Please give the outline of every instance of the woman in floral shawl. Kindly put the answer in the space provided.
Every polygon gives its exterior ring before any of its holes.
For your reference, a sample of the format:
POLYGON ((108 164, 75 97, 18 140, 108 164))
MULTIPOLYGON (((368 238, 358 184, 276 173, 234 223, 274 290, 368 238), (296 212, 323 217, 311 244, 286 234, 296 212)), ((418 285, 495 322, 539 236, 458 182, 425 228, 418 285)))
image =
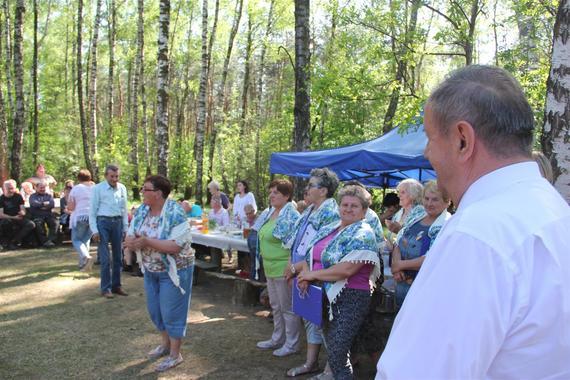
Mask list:
POLYGON ((303 288, 313 281, 321 281, 329 302, 329 322, 325 327, 325 340, 328 356, 328 361, 335 379, 352 378, 352 367, 350 363, 350 349, 354 339, 368 311, 372 288, 380 274, 379 259, 374 231, 364 219, 371 200, 370 194, 361 186, 349 185, 339 191, 340 207, 340 221, 324 227, 315 236, 315 243, 307 257, 311 269, 302 271, 298 276, 299 286, 303 288))
POLYGON ((171 190, 171 183, 163 176, 156 175, 147 177, 141 190, 143 197, 143 203, 138 209, 131 223, 125 242, 125 246, 135 252, 144 274, 144 282, 147 301, 147 308, 151 319, 161 334, 162 343, 147 354, 153 359, 168 355, 155 369, 159 372, 165 371, 181 363, 183 359, 180 353, 181 339, 186 335, 186 323, 190 301, 194 258, 191 242, 190 226, 183 208, 174 201, 167 198, 171 190))
POLYGON ((297 352, 299 348, 300 328, 300 318, 293 313, 291 307, 292 293, 283 274, 289 259, 290 251, 282 246, 284 242, 291 233, 294 225, 299 216, 298 212, 291 202, 293 187, 290 181, 283 179, 278 179, 271 182, 269 186, 270 209, 264 211, 256 222, 254 228, 258 233, 258 241, 257 248, 263 259, 263 263, 267 284, 269 299, 273 315, 274 329, 271 338, 257 343, 257 347, 261 349, 272 349, 274 356, 280 357, 289 355, 297 352))
POLYGON ((423 204, 425 211, 421 213, 410 214, 409 222, 399 232, 393 254, 392 265, 392 271, 394 279, 396 283, 395 300, 398 307, 401 306, 425 258, 426 254, 436 238, 444 223, 451 217, 450 213, 446 210, 449 205, 449 199, 438 189, 436 181, 431 181, 426 184, 423 193, 423 204))

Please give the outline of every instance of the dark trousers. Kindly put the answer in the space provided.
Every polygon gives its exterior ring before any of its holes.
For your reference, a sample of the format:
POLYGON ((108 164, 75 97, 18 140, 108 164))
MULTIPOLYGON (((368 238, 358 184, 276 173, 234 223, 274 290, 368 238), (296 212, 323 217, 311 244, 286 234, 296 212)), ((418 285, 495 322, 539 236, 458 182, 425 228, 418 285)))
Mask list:
POLYGON ((122 217, 111 217, 97 216, 97 227, 100 238, 97 251, 100 262, 101 288, 101 292, 108 292, 121 286, 122 252, 123 224, 122 217), (109 251, 109 243, 111 244, 112 250, 112 256, 109 251))
POLYGON ((33 221, 36 227, 36 235, 40 243, 44 244, 48 241, 55 243, 57 235, 58 226, 59 226, 57 219, 53 214, 48 216, 34 216, 33 221), (48 228, 48 231, 46 231, 46 224, 48 228))
POLYGON ((21 243, 22 239, 35 228, 34 222, 28 219, 23 218, 21 219, 0 219, 0 236, 8 242, 17 244, 21 243))

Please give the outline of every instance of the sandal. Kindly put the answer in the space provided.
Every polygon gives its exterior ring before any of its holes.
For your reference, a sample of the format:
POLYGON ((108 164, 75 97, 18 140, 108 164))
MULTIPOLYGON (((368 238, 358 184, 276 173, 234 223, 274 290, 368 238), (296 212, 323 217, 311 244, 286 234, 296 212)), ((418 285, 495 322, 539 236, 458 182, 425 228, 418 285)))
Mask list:
POLYGON ((155 370, 157 372, 163 372, 175 367, 176 366, 183 362, 183 358, 182 357, 179 353, 178 357, 174 358, 170 356, 169 356, 163 360, 163 361, 158 364, 155 370))
POLYGON ((147 355, 150 359, 157 359, 161 357, 169 354, 169 348, 163 347, 161 344, 154 349, 148 352, 147 355))
POLYGON ((318 363, 314 363, 316 364, 309 366, 308 367, 306 363, 301 366, 292 368, 287 371, 286 375, 289 377, 294 377, 302 375, 314 373, 319 371, 318 363))

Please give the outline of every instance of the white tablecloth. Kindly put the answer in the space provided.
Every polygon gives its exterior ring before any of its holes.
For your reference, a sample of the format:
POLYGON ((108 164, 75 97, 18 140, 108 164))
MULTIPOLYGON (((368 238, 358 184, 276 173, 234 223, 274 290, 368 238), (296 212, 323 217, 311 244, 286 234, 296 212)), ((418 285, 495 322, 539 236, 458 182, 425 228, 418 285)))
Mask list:
POLYGON ((249 252, 249 249, 247 244, 247 240, 237 236, 229 234, 218 232, 211 232, 207 234, 203 234, 198 231, 192 231, 192 242, 198 244, 218 248, 225 250, 236 250, 240 251, 249 252))

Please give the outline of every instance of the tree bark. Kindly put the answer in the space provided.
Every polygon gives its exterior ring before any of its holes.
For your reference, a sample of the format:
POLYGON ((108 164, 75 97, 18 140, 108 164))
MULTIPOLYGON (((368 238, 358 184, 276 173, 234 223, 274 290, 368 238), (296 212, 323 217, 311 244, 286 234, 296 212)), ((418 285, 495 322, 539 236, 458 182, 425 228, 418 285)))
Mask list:
POLYGON ((32 154, 34 167, 38 164, 39 145, 38 114, 38 101, 39 97, 38 88, 38 7, 37 0, 33 0, 33 49, 32 70, 33 104, 32 129, 33 130, 34 142, 32 154))
POLYGON ((570 131, 570 4, 570 0, 561 0, 557 12, 553 35, 552 61, 547 86, 547 94, 545 108, 545 121, 541 140, 544 153, 552 163, 554 175, 554 185, 569 204, 570 202, 570 145, 567 141, 570 131))
POLYGON ((11 172, 11 178, 19 182, 21 174, 21 160, 23 139, 25 127, 25 103, 23 78, 24 74, 23 65, 23 22, 26 9, 24 0, 17 0, 15 11, 14 34, 14 49, 13 53, 15 81, 15 110, 12 145, 11 160, 12 165, 11 172))
POLYGON ((116 30, 116 9, 115 0, 110 0, 108 14, 108 32, 109 54, 108 82, 107 105, 108 128, 109 134, 109 141, 113 141, 113 129, 114 95, 114 80, 115 58, 114 56, 115 52, 116 30))
POLYGON ((83 100, 83 79, 82 56, 82 47, 83 9, 83 0, 78 0, 77 26, 76 31, 77 35, 76 50, 76 63, 77 67, 76 72, 77 78, 77 102, 79 110, 79 118, 82 136, 83 147, 85 162, 88 169, 93 175, 94 171, 94 167, 91 154, 88 129, 85 116, 85 112, 83 100))
MULTIPOLYGON (((248 14, 248 27, 246 47, 245 52, 244 75, 242 91, 241 114, 239 122, 240 130, 240 136, 242 141, 247 141, 246 137, 248 105, 248 100, 250 81, 250 63, 252 51, 252 46, 253 42, 252 37, 252 26, 251 13, 248 14)), ((236 181, 243 176, 245 156, 244 154, 244 159, 238 160, 236 181)))
MULTIPOLYGON (((3 92, 1 84, 0 86, 0 183, 3 183, 7 179, 9 174, 8 159, 8 147, 7 143, 8 135, 8 127, 6 119, 6 114, 4 104, 4 97, 3 92)), ((0 38, 0 57, 2 57, 2 38, 0 38)), ((1 33, 3 25, 2 25, 0 17, 0 33, 1 33)), ((2 72, 0 72, 0 83, 2 82, 2 72)))
POLYGON ((90 63, 89 90, 89 122, 91 157, 93 164, 93 176, 97 181, 99 177, 98 168, 98 148, 97 137, 98 133, 97 118, 97 71, 98 61, 97 61, 99 29, 101 16, 101 6, 102 0, 97 0, 96 7, 91 47, 90 63))
POLYGON ((13 62, 11 33, 12 33, 11 24, 11 17, 8 5, 8 0, 3 0, 3 7, 5 26, 3 30, 5 45, 5 61, 6 83, 7 106, 5 110, 7 117, 8 126, 12 124, 14 117, 14 102, 12 90, 13 86, 12 73, 12 67, 11 63, 13 62))
MULTIPOLYGON (((294 118, 293 151, 305 151, 309 149, 311 140, 310 131, 310 0, 295 0, 295 89, 294 118)), ((302 199, 304 180, 296 180, 296 185, 295 194, 298 199, 302 199)))
POLYGON ((158 161, 157 166, 157 173, 164 176, 168 176, 168 160, 169 150, 168 127, 168 108, 169 86, 168 82, 169 74, 168 46, 169 36, 170 12, 170 0, 160 0, 159 30, 158 37, 158 74, 157 97, 156 137, 158 161))
POLYGON ((203 166, 205 127, 206 123, 206 102, 207 90, 208 68, 208 0, 203 0, 202 5, 202 46, 201 71, 199 87, 197 124, 196 129, 194 149, 194 157, 196 161, 196 183, 195 198, 202 205, 203 193, 202 189, 203 185, 203 166))

